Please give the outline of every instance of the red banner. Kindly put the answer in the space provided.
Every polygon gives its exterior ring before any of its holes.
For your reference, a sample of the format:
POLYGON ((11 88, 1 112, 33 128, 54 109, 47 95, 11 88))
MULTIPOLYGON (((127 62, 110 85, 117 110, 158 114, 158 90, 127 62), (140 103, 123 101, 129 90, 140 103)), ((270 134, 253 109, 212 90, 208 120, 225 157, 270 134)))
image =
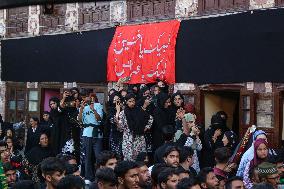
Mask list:
POLYGON ((117 27, 114 37, 108 51, 107 76, 107 81, 118 81, 118 79, 123 78, 130 77, 130 81, 128 83, 132 84, 139 83, 152 83, 158 78, 164 80, 169 84, 175 83, 175 51, 176 39, 180 23, 178 20, 165 22, 141 25, 125 26, 117 27))

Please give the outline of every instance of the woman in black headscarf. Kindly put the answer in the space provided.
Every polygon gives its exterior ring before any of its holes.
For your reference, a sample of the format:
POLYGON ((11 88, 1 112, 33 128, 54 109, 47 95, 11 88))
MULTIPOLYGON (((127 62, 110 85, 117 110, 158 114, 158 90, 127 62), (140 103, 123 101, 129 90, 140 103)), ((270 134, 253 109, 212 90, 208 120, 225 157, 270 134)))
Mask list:
POLYGON ((151 117, 146 110, 150 103, 149 99, 145 101, 142 107, 137 107, 135 104, 135 94, 127 94, 125 98, 126 102, 125 109, 121 112, 117 118, 118 123, 118 127, 123 133, 122 152, 125 160, 130 160, 134 161, 140 152, 146 152, 146 143, 144 135, 145 132, 150 129, 153 121, 152 115, 151 117))
POLYGON ((237 136, 233 131, 226 131, 224 134, 222 141, 225 147, 229 148, 231 151, 231 153, 233 153, 237 145, 238 145, 237 136))
POLYGON ((53 124, 51 130, 51 147, 54 151, 55 154, 64 153, 68 153, 72 154, 75 150, 74 141, 72 137, 72 124, 71 124, 69 119, 69 115, 65 108, 64 109, 60 107, 60 102, 58 98, 56 97, 52 97, 49 101, 49 105, 51 109, 50 114, 51 119, 53 124))
POLYGON ((46 133, 41 133, 40 136, 38 143, 39 143, 38 145, 34 147, 29 151, 27 152, 26 157, 28 160, 30 164, 34 165, 38 165, 44 159, 48 157, 54 157, 54 155, 53 150, 49 147, 49 143, 48 136, 46 133))
MULTIPOLYGON (((142 107, 145 101, 145 100, 147 97, 152 100, 150 93, 150 89, 146 86, 145 86, 141 88, 139 92, 138 98, 136 98, 136 105, 142 107)), ((148 114, 149 112, 152 116, 155 106, 154 108, 154 103, 151 103, 147 108, 148 114)))
POLYGON ((51 128, 50 129, 51 136, 50 141, 50 145, 55 154, 59 154, 61 152, 60 143, 60 137, 61 129, 62 117, 61 112, 58 111, 58 109, 60 101, 57 97, 53 97, 49 99, 50 113, 50 117, 52 124, 51 128))
POLYGON ((169 95, 164 93, 160 93, 157 97, 157 106, 154 111, 153 113, 154 121, 152 129, 152 133, 153 143, 152 141, 153 146, 153 150, 155 150, 159 147, 164 144, 164 140, 161 133, 162 133, 162 128, 167 125, 175 125, 175 117, 171 112, 170 107, 171 103, 171 99, 169 95))
POLYGON ((109 147, 112 152, 114 152, 121 157, 122 157, 122 140, 123 134, 122 132, 118 130, 117 125, 116 119, 116 115, 120 115, 119 114, 122 110, 122 104, 120 100, 120 96, 118 92, 114 91, 109 97, 109 101, 108 104, 109 105, 108 109, 109 109, 106 119, 106 125, 105 125, 109 130, 109 147))
POLYGON ((214 155, 214 151, 218 148, 224 147, 222 140, 223 138, 224 132, 228 131, 228 128, 224 126, 222 117, 218 114, 214 114, 211 118, 211 124, 207 130, 205 132, 204 136, 204 140, 203 151, 202 149, 204 159, 202 160, 204 161, 203 164, 204 167, 213 167, 215 163, 214 155))

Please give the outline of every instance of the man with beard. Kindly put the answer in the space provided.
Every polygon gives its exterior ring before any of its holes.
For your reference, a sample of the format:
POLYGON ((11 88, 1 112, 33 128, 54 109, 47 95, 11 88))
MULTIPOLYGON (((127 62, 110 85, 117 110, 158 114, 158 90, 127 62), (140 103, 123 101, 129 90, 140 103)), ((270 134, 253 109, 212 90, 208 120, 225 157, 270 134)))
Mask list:
POLYGON ((56 189, 56 187, 59 182, 65 175, 65 168, 63 162, 61 162, 58 158, 52 157, 50 157, 42 161, 41 166, 42 175, 45 180, 46 184, 46 189, 56 189))
POLYGON ((202 169, 199 173, 197 177, 200 183, 202 189, 218 189, 219 185, 219 182, 215 174, 213 169, 209 167, 206 167, 202 169))
POLYGON ((176 187, 179 181, 179 177, 174 168, 167 168, 161 172, 158 177, 158 182, 160 189, 176 189, 176 187))
POLYGON ((114 169, 117 164, 119 159, 117 155, 114 153, 110 151, 105 151, 107 150, 103 151, 96 157, 96 159, 97 167, 100 168, 106 167, 110 168, 114 170, 114 169))
POLYGON ((138 166, 135 162, 131 161, 121 161, 115 168, 114 172, 118 178, 118 189, 140 189, 139 184, 139 173, 138 166))
POLYGON ((152 187, 151 186, 151 178, 150 173, 147 166, 144 162, 136 162, 136 165, 137 163, 139 170, 138 168, 139 172, 139 186, 144 189, 152 187))
POLYGON ((10 187, 16 182, 17 178, 16 173, 16 169, 12 166, 10 162, 5 163, 3 165, 4 171, 7 181, 8 187, 10 187))
POLYGON ((170 147, 167 147, 164 153, 163 159, 164 157, 164 162, 165 162, 167 166, 174 167, 178 167, 179 165, 179 149, 177 147, 173 146, 168 146, 170 147))
POLYGON ((164 141, 166 142, 156 150, 154 156, 154 162, 157 163, 162 163, 164 162, 163 155, 164 154, 166 149, 170 146, 174 146, 183 147, 186 141, 189 134, 189 131, 186 127, 183 132, 183 133, 180 137, 176 142, 174 142, 175 128, 173 125, 164 125, 162 129, 161 129, 164 141))
POLYGON ((190 175, 195 176, 197 175, 197 173, 193 167, 192 168, 193 162, 193 156, 194 152, 191 148, 187 146, 183 146, 180 151, 179 157, 180 167, 181 167, 185 170, 190 172, 190 175))

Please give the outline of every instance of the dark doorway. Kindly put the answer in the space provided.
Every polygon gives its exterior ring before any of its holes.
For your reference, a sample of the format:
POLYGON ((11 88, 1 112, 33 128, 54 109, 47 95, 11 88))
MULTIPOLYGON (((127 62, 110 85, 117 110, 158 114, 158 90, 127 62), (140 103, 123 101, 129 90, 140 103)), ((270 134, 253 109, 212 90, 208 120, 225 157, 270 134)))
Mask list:
POLYGON ((224 111, 228 114, 227 126, 231 129, 237 134, 239 134, 239 106, 240 92, 230 91, 204 91, 204 113, 205 125, 206 129, 210 126, 211 120, 212 115, 219 111, 224 111))

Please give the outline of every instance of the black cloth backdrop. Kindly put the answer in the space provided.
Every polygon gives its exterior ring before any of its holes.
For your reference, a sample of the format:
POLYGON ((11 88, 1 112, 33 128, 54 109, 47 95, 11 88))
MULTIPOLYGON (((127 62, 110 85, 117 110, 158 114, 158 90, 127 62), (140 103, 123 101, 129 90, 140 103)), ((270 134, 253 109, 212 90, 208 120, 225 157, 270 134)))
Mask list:
POLYGON ((5 81, 40 81, 48 81, 61 82, 65 81, 70 82, 74 81, 79 82, 105 82, 106 78, 106 73, 107 51, 115 31, 114 27, 107 29, 86 32, 44 36, 29 38, 5 40, 1 41, 2 51, 1 57, 2 59, 2 71, 1 78, 5 81))
POLYGON ((284 67, 284 25, 282 19, 284 19, 284 9, 273 9, 275 10, 256 11, 244 13, 219 17, 202 19, 191 20, 182 22, 178 36, 176 50, 176 82, 209 83, 228 83, 252 81, 259 82, 271 81, 272 82, 284 82, 284 78, 282 74, 284 67))
MULTIPOLYGON (((176 82, 191 82, 200 84, 207 83, 227 83, 253 81, 258 82, 263 82, 267 81, 276 82, 284 82, 284 78, 281 73, 284 69, 284 9, 272 9, 270 10, 260 10, 231 15, 182 21, 178 35, 176 49, 176 82)), ((32 38, 3 40, 1 49, 2 53, 2 71, 1 78, 5 81, 59 81, 96 82, 106 82, 107 51, 115 30, 114 28, 101 30, 88 32, 36 37, 32 38)))

